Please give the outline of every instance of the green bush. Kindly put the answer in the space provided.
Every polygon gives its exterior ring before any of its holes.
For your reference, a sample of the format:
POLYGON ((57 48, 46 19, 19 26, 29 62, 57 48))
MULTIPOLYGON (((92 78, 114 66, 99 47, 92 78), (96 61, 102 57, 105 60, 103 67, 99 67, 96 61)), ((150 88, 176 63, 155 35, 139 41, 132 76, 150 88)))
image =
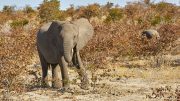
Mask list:
POLYGON ((15 11, 15 6, 7 6, 7 5, 3 7, 3 12, 6 12, 4 13, 10 14, 15 11))
POLYGON ((31 13, 35 12, 33 8, 31 6, 27 5, 24 9, 23 11, 26 13, 31 13))
POLYGON ((165 23, 169 23, 173 21, 172 20, 171 16, 167 16, 169 15, 165 16, 164 17, 164 21, 165 23))
POLYGON ((61 15, 61 13, 59 9, 60 7, 60 1, 56 0, 44 0, 44 2, 40 5, 39 10, 39 15, 41 19, 42 22, 48 22, 48 21, 60 19, 61 15))
POLYGON ((161 2, 157 4, 156 5, 156 10, 160 12, 164 11, 162 10, 166 10, 172 5, 170 4, 165 2, 161 2))
POLYGON ((159 2, 161 3, 156 3, 158 4, 151 5, 154 11, 160 16, 161 16, 161 20, 162 22, 168 24, 166 23, 171 23, 173 19, 175 19, 180 16, 177 14, 179 14, 179 10, 178 6, 172 5, 174 4, 163 2, 159 2))
POLYGON ((123 16, 123 13, 121 9, 119 8, 113 8, 109 10, 109 15, 107 17, 105 21, 108 22, 114 21, 113 22, 120 20, 123 16))
POLYGON ((11 24, 10 23, 11 27, 15 28, 19 27, 23 27, 25 25, 29 23, 30 22, 26 19, 23 19, 19 20, 14 20, 11 24))
POLYGON ((156 16, 151 19, 151 25, 154 26, 155 26, 161 23, 162 22, 165 24, 167 24, 171 22, 172 22, 172 18, 171 17, 167 15, 168 16, 156 16))
POLYGON ((161 16, 156 16, 152 18, 151 21, 151 25, 154 26, 158 24, 160 24, 161 20, 162 20, 161 16))

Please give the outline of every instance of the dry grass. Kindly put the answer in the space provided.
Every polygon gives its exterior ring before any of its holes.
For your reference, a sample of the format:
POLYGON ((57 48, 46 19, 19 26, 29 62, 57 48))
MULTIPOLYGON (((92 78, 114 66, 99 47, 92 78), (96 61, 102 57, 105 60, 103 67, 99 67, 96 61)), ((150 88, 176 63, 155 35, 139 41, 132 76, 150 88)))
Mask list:
POLYGON ((109 67, 108 70, 105 70, 102 76, 107 76, 111 75, 111 76, 115 75, 114 76, 122 78, 122 77, 127 78, 143 78, 145 79, 160 80, 166 81, 171 80, 176 80, 180 79, 180 74, 179 76, 180 68, 178 67, 169 67, 153 68, 145 68, 147 69, 139 68, 131 68, 123 67, 119 67, 119 64, 115 65, 113 64, 109 64, 108 67, 109 67))

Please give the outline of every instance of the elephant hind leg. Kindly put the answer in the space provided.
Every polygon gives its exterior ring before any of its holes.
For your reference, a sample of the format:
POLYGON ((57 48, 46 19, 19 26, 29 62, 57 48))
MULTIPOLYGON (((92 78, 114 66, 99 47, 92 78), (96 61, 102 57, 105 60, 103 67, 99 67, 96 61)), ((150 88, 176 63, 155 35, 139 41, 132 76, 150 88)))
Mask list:
POLYGON ((60 77, 61 77, 60 74, 60 66, 59 68, 58 64, 51 64, 52 70, 52 87, 55 88, 61 88, 62 86, 62 85, 60 77))
POLYGON ((39 56, 42 68, 42 86, 45 87, 50 87, 49 83, 47 82, 49 81, 48 78, 48 69, 50 66, 50 64, 46 62, 46 61, 42 54, 39 52, 39 56))

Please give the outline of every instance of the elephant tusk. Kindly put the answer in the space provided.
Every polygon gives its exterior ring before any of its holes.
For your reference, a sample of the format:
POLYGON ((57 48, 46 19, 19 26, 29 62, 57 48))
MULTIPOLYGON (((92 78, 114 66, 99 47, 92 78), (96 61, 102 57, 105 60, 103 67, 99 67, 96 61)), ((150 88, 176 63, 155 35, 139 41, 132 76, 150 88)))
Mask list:
POLYGON ((74 52, 72 48, 72 54, 74 52))

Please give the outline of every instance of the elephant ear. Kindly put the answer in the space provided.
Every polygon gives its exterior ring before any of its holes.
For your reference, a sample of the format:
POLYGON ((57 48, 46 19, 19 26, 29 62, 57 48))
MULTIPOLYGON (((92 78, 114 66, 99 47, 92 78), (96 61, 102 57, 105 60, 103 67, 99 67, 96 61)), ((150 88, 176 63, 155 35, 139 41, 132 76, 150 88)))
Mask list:
POLYGON ((80 19, 74 22, 77 27, 78 25, 78 34, 77 47, 76 45, 77 50, 79 50, 83 48, 92 37, 94 32, 92 25, 90 24, 88 20, 83 18, 84 19, 80 19))

